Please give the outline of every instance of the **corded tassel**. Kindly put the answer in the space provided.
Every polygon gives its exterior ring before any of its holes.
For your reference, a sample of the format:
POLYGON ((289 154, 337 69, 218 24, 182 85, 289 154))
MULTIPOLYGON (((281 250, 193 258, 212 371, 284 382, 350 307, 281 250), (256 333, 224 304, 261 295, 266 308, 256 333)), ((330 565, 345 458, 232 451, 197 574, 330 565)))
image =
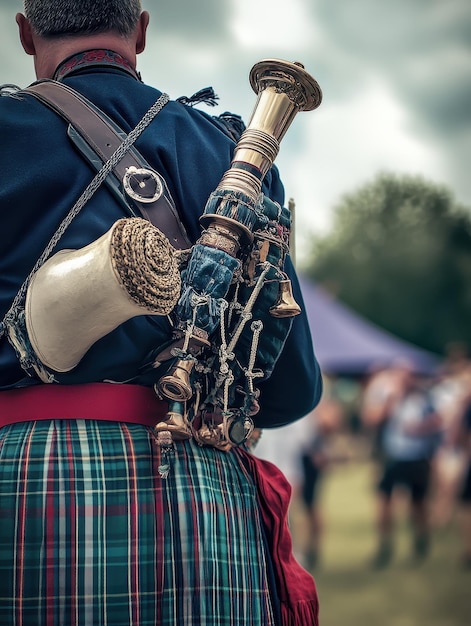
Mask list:
POLYGON ((229 133, 236 143, 246 128, 246 126, 241 116, 231 113, 226 111, 218 116, 216 119, 223 123, 229 133))
POLYGON ((171 467, 171 459, 175 452, 174 444, 172 436, 169 430, 157 432, 157 442, 160 447, 161 459, 160 464, 158 468, 159 473, 162 479, 166 479, 168 477, 171 467))
POLYGON ((193 106, 197 104, 204 103, 210 106, 216 106, 219 98, 215 93, 212 87, 207 87, 200 90, 191 96, 190 97, 184 96, 177 98, 177 101, 181 103, 186 105, 193 106))

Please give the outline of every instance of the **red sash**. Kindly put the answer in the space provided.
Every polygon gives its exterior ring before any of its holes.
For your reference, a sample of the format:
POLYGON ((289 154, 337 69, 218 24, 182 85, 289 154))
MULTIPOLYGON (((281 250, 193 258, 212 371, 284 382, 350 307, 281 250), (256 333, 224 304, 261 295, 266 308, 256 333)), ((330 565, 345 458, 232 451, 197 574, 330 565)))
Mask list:
POLYGON ((136 423, 153 427, 158 422, 164 420, 167 412, 167 403, 159 399, 152 388, 137 385, 102 383, 88 383, 90 384, 71 385, 43 384, 10 390, 0 391, 0 427, 14 423, 29 421, 59 419, 86 419, 136 423))

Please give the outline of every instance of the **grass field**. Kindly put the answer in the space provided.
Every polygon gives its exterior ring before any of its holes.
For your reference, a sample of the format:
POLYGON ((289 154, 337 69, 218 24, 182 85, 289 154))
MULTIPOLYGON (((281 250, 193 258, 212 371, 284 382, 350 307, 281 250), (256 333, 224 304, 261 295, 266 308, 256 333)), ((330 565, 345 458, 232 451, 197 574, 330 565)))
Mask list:
MULTIPOLYGON (((463 570, 460 563, 461 541, 457 520, 453 519, 447 527, 433 531, 430 557, 420 565, 411 564, 409 550, 410 538, 405 502, 399 500, 396 551, 393 563, 386 570, 376 571, 370 568, 370 563, 376 544, 374 528, 373 468, 369 463, 355 462, 332 468, 324 480, 321 498, 325 527, 321 562, 313 572, 319 592, 321 611, 321 626, 471 626, 471 570, 463 570)), ((299 551, 306 538, 306 532, 299 504, 293 499, 291 511, 291 524, 295 549, 299 551)))

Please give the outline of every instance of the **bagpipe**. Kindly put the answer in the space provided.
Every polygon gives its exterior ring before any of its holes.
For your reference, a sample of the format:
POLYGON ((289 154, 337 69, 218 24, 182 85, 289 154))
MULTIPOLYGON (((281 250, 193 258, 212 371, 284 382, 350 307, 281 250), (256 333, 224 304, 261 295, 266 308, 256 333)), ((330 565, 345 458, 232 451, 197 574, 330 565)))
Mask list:
MULTIPOLYGON (((176 309, 175 343, 173 350, 175 361, 170 371, 157 382, 156 389, 160 396, 170 401, 173 438, 194 436, 197 441, 226 450, 247 440, 253 429, 253 416, 258 410, 258 392, 256 383, 269 377, 282 350, 294 316, 301 312, 293 297, 290 280, 284 270, 285 258, 289 251, 291 216, 289 210, 276 204, 262 194, 262 182, 278 154, 280 142, 298 112, 317 108, 322 98, 319 86, 301 64, 269 59, 257 63, 250 72, 250 83, 258 97, 249 122, 236 145, 230 166, 209 198, 200 221, 204 229, 199 241, 193 246, 188 264, 182 274, 182 290, 176 309)), ((157 426, 164 433, 167 425, 163 423, 157 426)))
MULTIPOLYGON (((123 218, 99 239, 80 250, 63 250, 50 257, 34 274, 27 290, 22 327, 25 333, 30 364, 44 382, 54 382, 54 372, 66 372, 74 368, 93 343, 128 319, 138 315, 171 315, 174 333, 166 346, 155 348, 150 368, 159 373, 154 385, 157 395, 169 403, 167 419, 155 426, 162 448, 169 450, 175 440, 193 437, 200 443, 226 450, 247 440, 253 429, 253 417, 259 408, 257 383, 269 377, 282 350, 293 319, 301 311, 293 296, 289 278, 283 267, 290 247, 291 212, 263 195, 262 184, 279 151, 280 142, 298 112, 313 110, 321 104, 322 94, 317 82, 300 64, 270 58, 257 63, 250 72, 250 83, 258 98, 248 124, 236 144, 230 166, 209 198, 201 218, 202 235, 186 254, 175 250, 158 228, 139 218, 123 218), (46 303, 51 294, 55 294, 53 305, 46 303)), ((10 327, 9 339, 23 355, 25 341, 18 338, 19 333, 10 327)))

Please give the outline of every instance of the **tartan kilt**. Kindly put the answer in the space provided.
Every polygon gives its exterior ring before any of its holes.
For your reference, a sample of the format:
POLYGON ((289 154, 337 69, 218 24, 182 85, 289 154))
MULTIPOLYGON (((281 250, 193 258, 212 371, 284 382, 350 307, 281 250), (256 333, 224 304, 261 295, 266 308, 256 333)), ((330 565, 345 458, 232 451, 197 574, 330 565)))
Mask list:
POLYGON ((169 476, 165 480, 159 476, 160 451, 151 428, 135 424, 85 420, 50 420, 7 425, 0 430, 0 626, 271 626, 277 622, 272 594, 272 574, 254 483, 237 454, 199 446, 192 440, 177 443, 169 476))

